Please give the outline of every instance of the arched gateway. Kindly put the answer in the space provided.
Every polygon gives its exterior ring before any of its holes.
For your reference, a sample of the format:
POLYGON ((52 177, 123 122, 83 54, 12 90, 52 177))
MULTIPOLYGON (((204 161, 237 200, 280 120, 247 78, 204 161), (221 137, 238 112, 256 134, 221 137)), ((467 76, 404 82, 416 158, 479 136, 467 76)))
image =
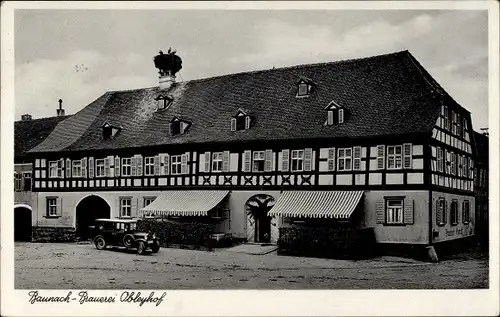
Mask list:
POLYGON ((31 241, 32 237, 32 211, 30 206, 24 204, 14 205, 14 241, 31 241))
POLYGON ((83 240, 91 238, 91 231, 92 229, 88 226, 93 226, 95 219, 102 218, 110 218, 110 207, 106 201, 102 198, 96 195, 92 195, 86 197, 80 201, 76 208, 76 235, 77 239, 83 240))
POLYGON ((268 215, 269 210, 274 206, 275 200, 272 196, 262 194, 251 197, 245 204, 247 223, 246 222, 247 240, 252 242, 267 243, 275 243, 277 240, 277 230, 275 218, 268 215))

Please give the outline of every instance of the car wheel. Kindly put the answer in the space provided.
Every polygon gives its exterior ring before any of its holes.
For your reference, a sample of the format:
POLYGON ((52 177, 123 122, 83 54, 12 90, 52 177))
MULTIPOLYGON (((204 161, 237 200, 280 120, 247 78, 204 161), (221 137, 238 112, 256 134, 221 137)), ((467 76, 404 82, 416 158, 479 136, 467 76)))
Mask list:
POLYGON ((137 247, 137 252, 139 255, 143 255, 145 253, 146 249, 146 245, 143 241, 139 241, 137 247))
POLYGON ((123 241, 123 245, 128 248, 132 248, 134 243, 134 237, 130 234, 128 234, 124 236, 123 241))
POLYGON ((105 240, 101 235, 94 240, 95 245, 98 250, 102 250, 106 248, 106 244, 105 240))

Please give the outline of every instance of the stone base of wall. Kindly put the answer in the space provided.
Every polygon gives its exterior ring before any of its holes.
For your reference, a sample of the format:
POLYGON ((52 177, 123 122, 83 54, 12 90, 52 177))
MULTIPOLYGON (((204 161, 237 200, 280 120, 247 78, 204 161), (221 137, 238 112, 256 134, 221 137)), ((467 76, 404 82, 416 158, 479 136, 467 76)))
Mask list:
POLYGON ((33 227, 32 242, 71 242, 75 241, 75 228, 69 227, 33 227))

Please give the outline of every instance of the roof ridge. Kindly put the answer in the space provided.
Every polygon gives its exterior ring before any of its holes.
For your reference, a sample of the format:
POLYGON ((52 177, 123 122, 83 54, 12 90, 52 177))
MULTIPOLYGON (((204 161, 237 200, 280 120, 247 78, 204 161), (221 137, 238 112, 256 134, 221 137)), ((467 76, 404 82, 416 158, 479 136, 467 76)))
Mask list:
POLYGON ((50 119, 65 118, 71 117, 72 115, 57 116, 57 115, 55 116, 45 117, 33 119, 27 120, 16 120, 14 121, 15 123, 28 122, 38 121, 50 119))

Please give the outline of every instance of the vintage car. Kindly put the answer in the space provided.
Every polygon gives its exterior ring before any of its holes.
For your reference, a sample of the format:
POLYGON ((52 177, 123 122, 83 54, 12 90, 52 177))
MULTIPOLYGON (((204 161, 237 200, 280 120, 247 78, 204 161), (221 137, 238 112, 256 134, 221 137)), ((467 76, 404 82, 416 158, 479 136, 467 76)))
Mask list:
POLYGON ((128 249, 137 249, 137 253, 141 255, 146 253, 148 251, 155 253, 159 251, 160 247, 159 242, 154 233, 150 233, 138 232, 136 220, 126 219, 95 219, 95 235, 93 242, 98 250, 104 250, 107 246, 118 247, 124 247, 128 249))

